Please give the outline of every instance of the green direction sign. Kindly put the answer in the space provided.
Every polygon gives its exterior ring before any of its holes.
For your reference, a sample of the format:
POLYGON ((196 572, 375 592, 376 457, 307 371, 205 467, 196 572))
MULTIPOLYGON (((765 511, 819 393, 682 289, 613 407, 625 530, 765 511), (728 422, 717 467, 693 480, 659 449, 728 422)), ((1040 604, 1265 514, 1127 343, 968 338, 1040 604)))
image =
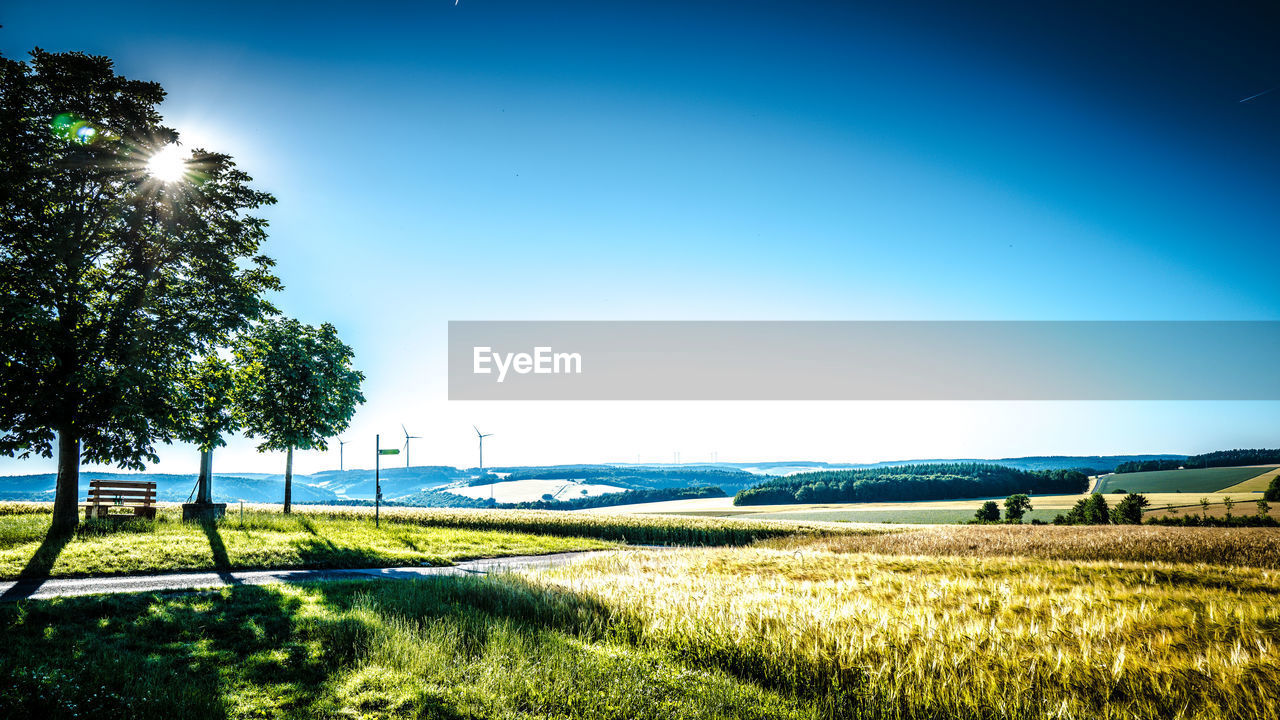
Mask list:
POLYGON ((399 455, 399 449, 380 449, 379 452, 380 455, 399 455))

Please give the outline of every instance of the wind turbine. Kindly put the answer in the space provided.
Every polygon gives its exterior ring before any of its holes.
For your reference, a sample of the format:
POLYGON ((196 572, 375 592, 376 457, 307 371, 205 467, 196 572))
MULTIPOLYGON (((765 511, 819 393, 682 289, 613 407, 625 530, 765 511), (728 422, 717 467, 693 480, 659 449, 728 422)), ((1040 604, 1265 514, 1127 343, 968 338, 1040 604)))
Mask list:
MULTIPOLYGON (((473 428, 477 434, 479 445, 479 468, 482 475, 483 475, 483 438, 494 435, 491 433, 486 434, 480 432, 477 427, 473 425, 473 428)), ((490 499, 492 503, 494 496, 494 483, 490 483, 490 490, 491 494, 490 499)))
POLYGON ((405 444, 404 446, 405 450, 406 468, 410 467, 410 458, 409 454, 410 442, 413 439, 421 439, 421 436, 413 436, 408 433, 407 429, 402 423, 402 429, 405 436, 405 444))
POLYGON ((343 460, 344 454, 344 446, 348 441, 343 440, 339 437, 340 438, 336 438, 339 443, 340 447, 340 472, 344 472, 344 464, 343 460))
POLYGON ((476 426, 473 425, 473 428, 477 434, 479 442, 479 469, 483 472, 483 438, 494 435, 491 433, 481 433, 476 426))

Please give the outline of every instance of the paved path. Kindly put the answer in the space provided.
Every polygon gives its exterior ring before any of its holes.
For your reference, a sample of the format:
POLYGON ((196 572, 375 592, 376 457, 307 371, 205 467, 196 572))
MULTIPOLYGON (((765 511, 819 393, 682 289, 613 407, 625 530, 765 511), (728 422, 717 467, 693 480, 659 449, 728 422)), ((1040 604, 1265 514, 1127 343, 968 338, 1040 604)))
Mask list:
POLYGON ((219 572, 191 572, 154 575, 78 578, 59 578, 36 580, 0 581, 0 602, 24 599, 39 599, 96 594, 176 591, 239 585, 257 585, 293 582, 364 579, 413 579, 434 576, 480 574, 515 570, 547 568, 565 564, 606 550, 537 555, 514 556, 466 561, 443 567, 411 567, 356 569, 270 570, 254 570, 219 572))

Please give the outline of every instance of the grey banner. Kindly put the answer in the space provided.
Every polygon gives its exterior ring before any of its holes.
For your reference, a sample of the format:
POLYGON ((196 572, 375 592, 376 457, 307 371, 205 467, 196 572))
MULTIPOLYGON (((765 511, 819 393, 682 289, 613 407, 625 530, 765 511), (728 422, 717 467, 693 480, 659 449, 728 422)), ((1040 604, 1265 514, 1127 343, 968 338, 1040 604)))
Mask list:
POLYGON ((455 321, 449 323, 449 397, 453 400, 1280 400, 1280 321, 1109 322, 791 321, 455 321))

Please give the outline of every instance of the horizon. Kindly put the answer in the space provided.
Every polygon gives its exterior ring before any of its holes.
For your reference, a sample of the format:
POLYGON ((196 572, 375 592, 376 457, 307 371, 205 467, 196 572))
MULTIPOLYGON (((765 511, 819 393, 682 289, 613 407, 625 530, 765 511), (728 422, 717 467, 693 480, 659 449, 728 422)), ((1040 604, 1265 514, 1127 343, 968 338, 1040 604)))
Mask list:
MULTIPOLYGON (((1266 32, 1275 13, 1262 8, 1223 9, 1211 16, 1169 5, 956 8, 941 2, 843 7, 828 3, 652 4, 639 8, 576 2, 540 8, 505 0, 387 4, 356 13, 331 5, 227 3, 211 9, 128 2, 108 13, 51 13, 43 3, 10 2, 0 33, 0 51, 18 59, 33 47, 105 54, 127 78, 159 81, 169 95, 160 108, 184 145, 226 152, 280 202, 263 213, 271 221, 266 247, 286 288, 272 299, 287 316, 335 324, 367 377, 345 455, 348 460, 372 454, 375 432, 395 448, 402 423, 417 436, 411 455, 425 465, 475 466, 474 424, 496 436, 485 445, 485 464, 526 466, 762 456, 869 464, 901 458, 1196 453, 1225 448, 1280 446, 1280 402, 754 402, 488 402, 447 400, 446 323, 451 320, 1222 320, 1280 320, 1280 297, 1264 268, 1280 266, 1270 202, 1280 190, 1276 52, 1266 32)), ((282 473, 283 453, 260 453, 238 434, 214 454, 214 471, 282 473)), ((188 474, 198 469, 198 451, 175 443, 147 471, 188 474)), ((336 442, 329 452, 296 452, 295 471, 309 475, 338 466, 336 442)), ((51 473, 54 459, 0 459, 0 475, 51 473)))

